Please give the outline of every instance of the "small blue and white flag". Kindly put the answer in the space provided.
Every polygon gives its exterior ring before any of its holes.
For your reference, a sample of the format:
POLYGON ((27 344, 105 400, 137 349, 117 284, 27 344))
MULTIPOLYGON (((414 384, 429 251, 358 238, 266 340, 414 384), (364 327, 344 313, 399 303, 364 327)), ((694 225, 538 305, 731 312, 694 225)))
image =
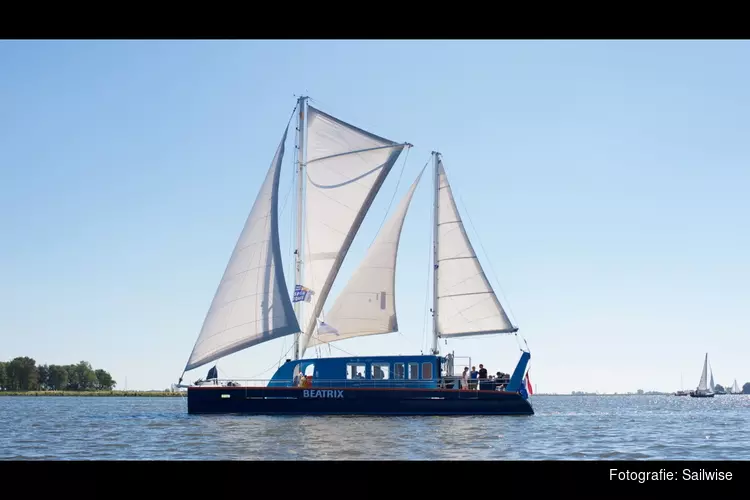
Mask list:
POLYGON ((305 287, 300 285, 296 285, 294 294, 293 298, 293 302, 305 301, 306 302, 311 302, 313 291, 305 287))
POLYGON ((340 334, 338 330, 332 326, 328 324, 323 321, 320 321, 320 323, 318 327, 318 333, 321 334, 333 334, 337 336, 341 335, 340 334))

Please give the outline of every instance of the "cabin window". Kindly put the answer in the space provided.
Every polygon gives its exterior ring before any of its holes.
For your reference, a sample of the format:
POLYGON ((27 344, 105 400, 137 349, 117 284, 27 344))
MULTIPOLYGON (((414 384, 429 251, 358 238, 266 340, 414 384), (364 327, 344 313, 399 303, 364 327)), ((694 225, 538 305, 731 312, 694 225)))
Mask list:
POLYGON ((366 377, 366 368, 365 364, 348 363, 347 366, 347 373, 346 378, 350 380, 365 379, 366 377))
POLYGON ((395 363, 394 366, 394 379, 401 379, 401 380, 405 379, 405 367, 404 363, 395 363))
POLYGON ((390 365, 387 363, 372 363, 372 379, 379 380, 389 379, 390 371, 390 365))
POLYGON ((419 367, 418 363, 409 363, 409 379, 413 380, 418 379, 419 379, 419 367))
POLYGON ((433 367, 432 363, 422 363, 422 379, 432 379, 432 371, 433 367))

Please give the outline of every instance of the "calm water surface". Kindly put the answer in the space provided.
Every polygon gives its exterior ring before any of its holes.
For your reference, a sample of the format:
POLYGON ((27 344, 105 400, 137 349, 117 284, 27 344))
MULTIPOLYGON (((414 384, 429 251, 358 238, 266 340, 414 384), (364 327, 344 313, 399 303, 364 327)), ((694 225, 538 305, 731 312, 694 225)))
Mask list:
POLYGON ((420 459, 439 460, 464 459, 693 459, 706 460, 737 459, 750 460, 750 396, 723 396, 708 399, 668 396, 533 396, 536 415, 528 417, 295 417, 191 416, 186 414, 186 400, 178 398, 0 397, 0 459, 179 459, 284 460, 307 459, 360 460, 420 459))

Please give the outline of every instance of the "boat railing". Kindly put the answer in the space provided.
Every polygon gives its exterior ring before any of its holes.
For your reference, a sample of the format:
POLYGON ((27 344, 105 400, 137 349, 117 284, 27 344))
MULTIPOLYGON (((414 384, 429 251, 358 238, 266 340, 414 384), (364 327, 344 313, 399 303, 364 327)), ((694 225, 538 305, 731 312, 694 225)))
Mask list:
POLYGON ((236 378, 232 379, 211 379, 198 382, 192 385, 203 387, 217 386, 228 387, 256 387, 260 388, 273 387, 325 388, 360 387, 375 387, 379 388, 386 387, 436 387, 441 382, 437 380, 381 379, 314 379, 303 384, 296 380, 286 379, 247 379, 236 378))
MULTIPOLYGON (((276 387, 299 388, 422 388, 461 389, 461 377, 455 376, 445 376, 438 379, 426 380, 394 379, 315 379, 302 384, 298 381, 287 379, 214 379, 198 381, 192 386, 203 387, 215 387, 272 388, 276 387)), ((507 384, 489 380, 471 380, 465 390, 503 390, 507 384)))
MULTIPOLYGON (((509 379, 498 380, 496 379, 469 379, 465 388, 465 390, 504 390, 510 381, 509 379)), ((456 389, 462 387, 462 376, 445 376, 441 378, 441 386, 447 388, 452 388, 456 389)))

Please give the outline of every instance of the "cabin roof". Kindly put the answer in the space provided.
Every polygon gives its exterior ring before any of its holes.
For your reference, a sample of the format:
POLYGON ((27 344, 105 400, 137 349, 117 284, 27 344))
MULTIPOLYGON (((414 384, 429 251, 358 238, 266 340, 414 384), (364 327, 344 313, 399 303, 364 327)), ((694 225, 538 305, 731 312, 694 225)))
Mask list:
POLYGON ((304 358, 295 360, 287 359, 285 363, 313 363, 330 362, 363 361, 396 361, 432 360, 444 357, 437 355, 430 355, 418 354, 416 355, 378 355, 356 356, 347 356, 316 358, 304 358))

